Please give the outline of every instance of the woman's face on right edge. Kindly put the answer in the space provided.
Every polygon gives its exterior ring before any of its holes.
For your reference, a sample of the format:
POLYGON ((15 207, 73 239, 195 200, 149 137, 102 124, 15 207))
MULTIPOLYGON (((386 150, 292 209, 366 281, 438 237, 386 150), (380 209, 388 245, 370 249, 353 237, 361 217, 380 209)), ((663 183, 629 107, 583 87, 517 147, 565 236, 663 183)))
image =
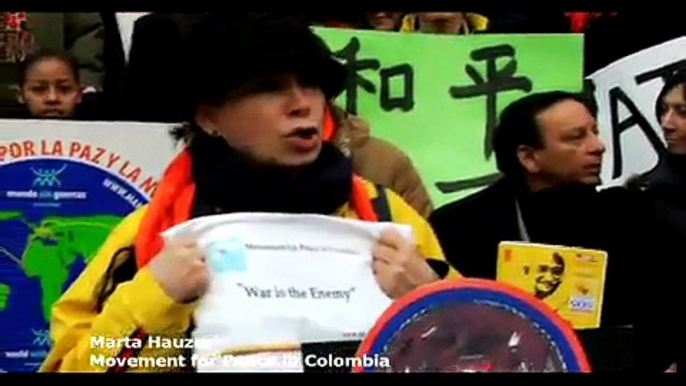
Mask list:
POLYGON ((258 162, 283 166, 303 166, 314 162, 320 153, 322 142, 323 122, 326 100, 321 88, 293 74, 278 74, 256 78, 247 82, 233 93, 219 106, 201 105, 198 111, 197 122, 207 132, 220 134, 231 147, 246 154, 258 162))
POLYGON ((686 104, 684 84, 679 84, 669 91, 662 100, 662 113, 660 117, 660 122, 665 138, 669 152, 675 154, 686 155, 686 104))

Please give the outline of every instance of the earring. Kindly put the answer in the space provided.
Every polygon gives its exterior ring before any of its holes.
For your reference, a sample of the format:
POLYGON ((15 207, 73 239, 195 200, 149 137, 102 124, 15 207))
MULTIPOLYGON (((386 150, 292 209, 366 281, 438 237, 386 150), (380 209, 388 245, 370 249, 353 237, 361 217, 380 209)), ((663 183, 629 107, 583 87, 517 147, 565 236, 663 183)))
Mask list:
POLYGON ((216 137, 220 137, 221 135, 221 133, 219 131, 215 130, 211 130, 209 133, 210 136, 216 137))

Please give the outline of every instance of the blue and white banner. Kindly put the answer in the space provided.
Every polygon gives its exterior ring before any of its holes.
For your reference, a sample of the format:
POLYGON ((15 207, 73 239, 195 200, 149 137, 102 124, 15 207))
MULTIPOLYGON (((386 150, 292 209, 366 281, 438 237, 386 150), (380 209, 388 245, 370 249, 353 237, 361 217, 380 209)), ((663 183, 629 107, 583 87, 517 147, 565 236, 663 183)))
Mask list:
POLYGON ((147 203, 164 169, 176 152, 176 147, 168 133, 170 126, 158 124, 49 121, 0 120, 0 372, 35 372, 50 349, 49 326, 52 306, 87 264, 115 225, 125 216, 138 207, 147 203))

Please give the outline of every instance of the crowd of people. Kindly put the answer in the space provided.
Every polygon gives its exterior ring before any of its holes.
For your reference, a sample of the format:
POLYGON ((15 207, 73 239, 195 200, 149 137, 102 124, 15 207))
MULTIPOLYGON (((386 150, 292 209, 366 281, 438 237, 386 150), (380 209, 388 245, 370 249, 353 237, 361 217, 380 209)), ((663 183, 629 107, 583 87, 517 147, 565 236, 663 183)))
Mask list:
MULTIPOLYGON (((184 55, 178 43, 206 13, 149 13, 136 20, 130 52, 122 45, 122 35, 116 13, 64 13, 0 12, 0 118, 20 118, 30 114, 17 96, 18 79, 15 68, 17 63, 39 48, 65 51, 73 57, 78 67, 83 94, 79 107, 72 117, 80 119, 177 122, 178 98, 169 96, 179 92, 175 78, 184 55)), ((575 12, 543 11, 513 12, 486 10, 479 12, 267 12, 239 12, 249 17, 291 17, 313 26, 380 30, 407 33, 427 33, 460 35, 473 34, 584 33, 585 75, 589 75, 622 57, 682 35, 678 15, 660 14, 659 28, 655 28, 644 12, 629 10, 618 12, 575 12), (621 35, 621 45, 617 40, 621 35)))
MULTIPOLYGON (((657 98, 655 114, 663 129, 667 147, 657 167, 624 186, 598 191, 604 147, 599 135, 596 106, 582 95, 560 91, 533 93, 507 106, 500 116, 492 142, 502 180, 476 194, 434 210, 423 182, 406 154, 385 141, 374 138, 364 118, 350 115, 332 102, 343 90, 348 73, 307 25, 441 34, 586 32, 587 73, 625 55, 609 37, 637 15, 617 13, 433 13, 369 12, 349 15, 298 15, 149 14, 136 21, 128 62, 109 51, 119 43, 113 14, 54 14, 49 23, 63 23, 63 42, 42 43, 38 36, 21 36, 21 23, 43 23, 17 13, 5 21, 16 26, 15 44, 28 51, 19 56, 6 45, 2 61, 15 54, 17 110, 5 99, 2 113, 15 118, 98 119, 180 123, 173 133, 187 148, 171 163, 149 205, 131 214, 119 225, 83 273, 55 305, 51 327, 54 346, 43 366, 42 371, 113 371, 90 364, 90 336, 187 336, 192 328, 192 311, 207 287, 209 278, 202 250, 192 241, 164 246, 159 235, 164 230, 187 219, 214 213, 255 212, 312 213, 373 221, 383 219, 413 226, 418 247, 394 233, 383 234, 374 251, 374 272, 383 291, 395 299, 426 283, 470 277, 495 279, 497 247, 501 241, 517 240, 606 250, 610 256, 600 329, 579 332, 594 369, 615 370, 675 371, 678 352, 677 262, 686 242, 686 74, 674 73, 657 98), (369 202, 385 196, 388 212, 382 217, 369 202), (630 347, 626 326, 632 326, 635 347, 630 347), (218 42, 234 42, 229 49, 220 48, 218 42)), ((359 342, 344 344, 314 344, 303 348, 321 353, 353 351, 359 342)), ((633 41, 648 46, 677 36, 667 30, 633 41)), ((144 355, 175 356, 172 352, 148 352, 144 355)))

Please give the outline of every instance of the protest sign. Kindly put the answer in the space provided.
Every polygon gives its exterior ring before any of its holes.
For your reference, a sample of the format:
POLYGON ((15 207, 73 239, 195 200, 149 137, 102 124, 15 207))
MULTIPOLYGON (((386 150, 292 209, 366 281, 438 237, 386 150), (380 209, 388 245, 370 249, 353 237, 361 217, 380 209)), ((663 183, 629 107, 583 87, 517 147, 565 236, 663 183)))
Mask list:
POLYGON ((493 181, 496 168, 490 143, 497 115, 507 104, 532 92, 552 90, 581 91, 583 78, 583 38, 579 35, 493 35, 451 36, 317 28, 316 32, 323 37, 339 59, 347 66, 350 75, 347 91, 336 101, 340 106, 370 122, 372 135, 387 140, 407 153, 416 166, 436 206, 463 196, 493 181))
POLYGON ((564 320, 542 301, 513 286, 488 280, 476 279, 462 279, 457 281, 439 281, 418 288, 399 299, 381 316, 360 346, 354 368, 356 372, 555 372, 590 372, 588 359, 571 325, 564 320), (386 360, 374 360, 380 357, 386 360))
POLYGON ((602 177, 605 186, 623 184, 630 176, 647 171, 655 165, 658 153, 664 149, 664 141, 655 112, 656 99, 667 75, 679 68, 686 68, 686 38, 679 38, 639 52, 624 58, 589 76, 594 88, 594 96, 599 107, 598 122, 602 139, 607 149, 602 168, 602 177))
POLYGON ((48 331, 52 306, 90 260, 112 229, 124 216, 147 202, 157 186, 159 177, 177 150, 168 134, 168 125, 123 123, 13 120, 0 121, 0 370, 11 372, 32 372, 41 363, 50 347, 48 331))
POLYGON ((608 256, 605 251, 522 242, 501 242, 498 249, 497 280, 513 285, 542 300, 563 318, 569 321, 575 329, 598 328, 600 325, 605 286, 608 256))
POLYGON ((260 214, 240 213, 199 218, 177 226, 164 233, 167 240, 192 235, 206 252, 210 267, 211 283, 196 312, 194 333, 196 354, 201 358, 208 358, 206 363, 200 360, 198 371, 237 370, 232 360, 215 362, 210 359, 248 353, 270 355, 288 348, 285 355, 291 355, 303 343, 348 341, 362 339, 378 317, 391 303, 391 299, 380 289, 372 271, 372 247, 382 230, 392 227, 411 240, 413 236, 410 226, 385 223, 373 223, 313 215, 260 214))

